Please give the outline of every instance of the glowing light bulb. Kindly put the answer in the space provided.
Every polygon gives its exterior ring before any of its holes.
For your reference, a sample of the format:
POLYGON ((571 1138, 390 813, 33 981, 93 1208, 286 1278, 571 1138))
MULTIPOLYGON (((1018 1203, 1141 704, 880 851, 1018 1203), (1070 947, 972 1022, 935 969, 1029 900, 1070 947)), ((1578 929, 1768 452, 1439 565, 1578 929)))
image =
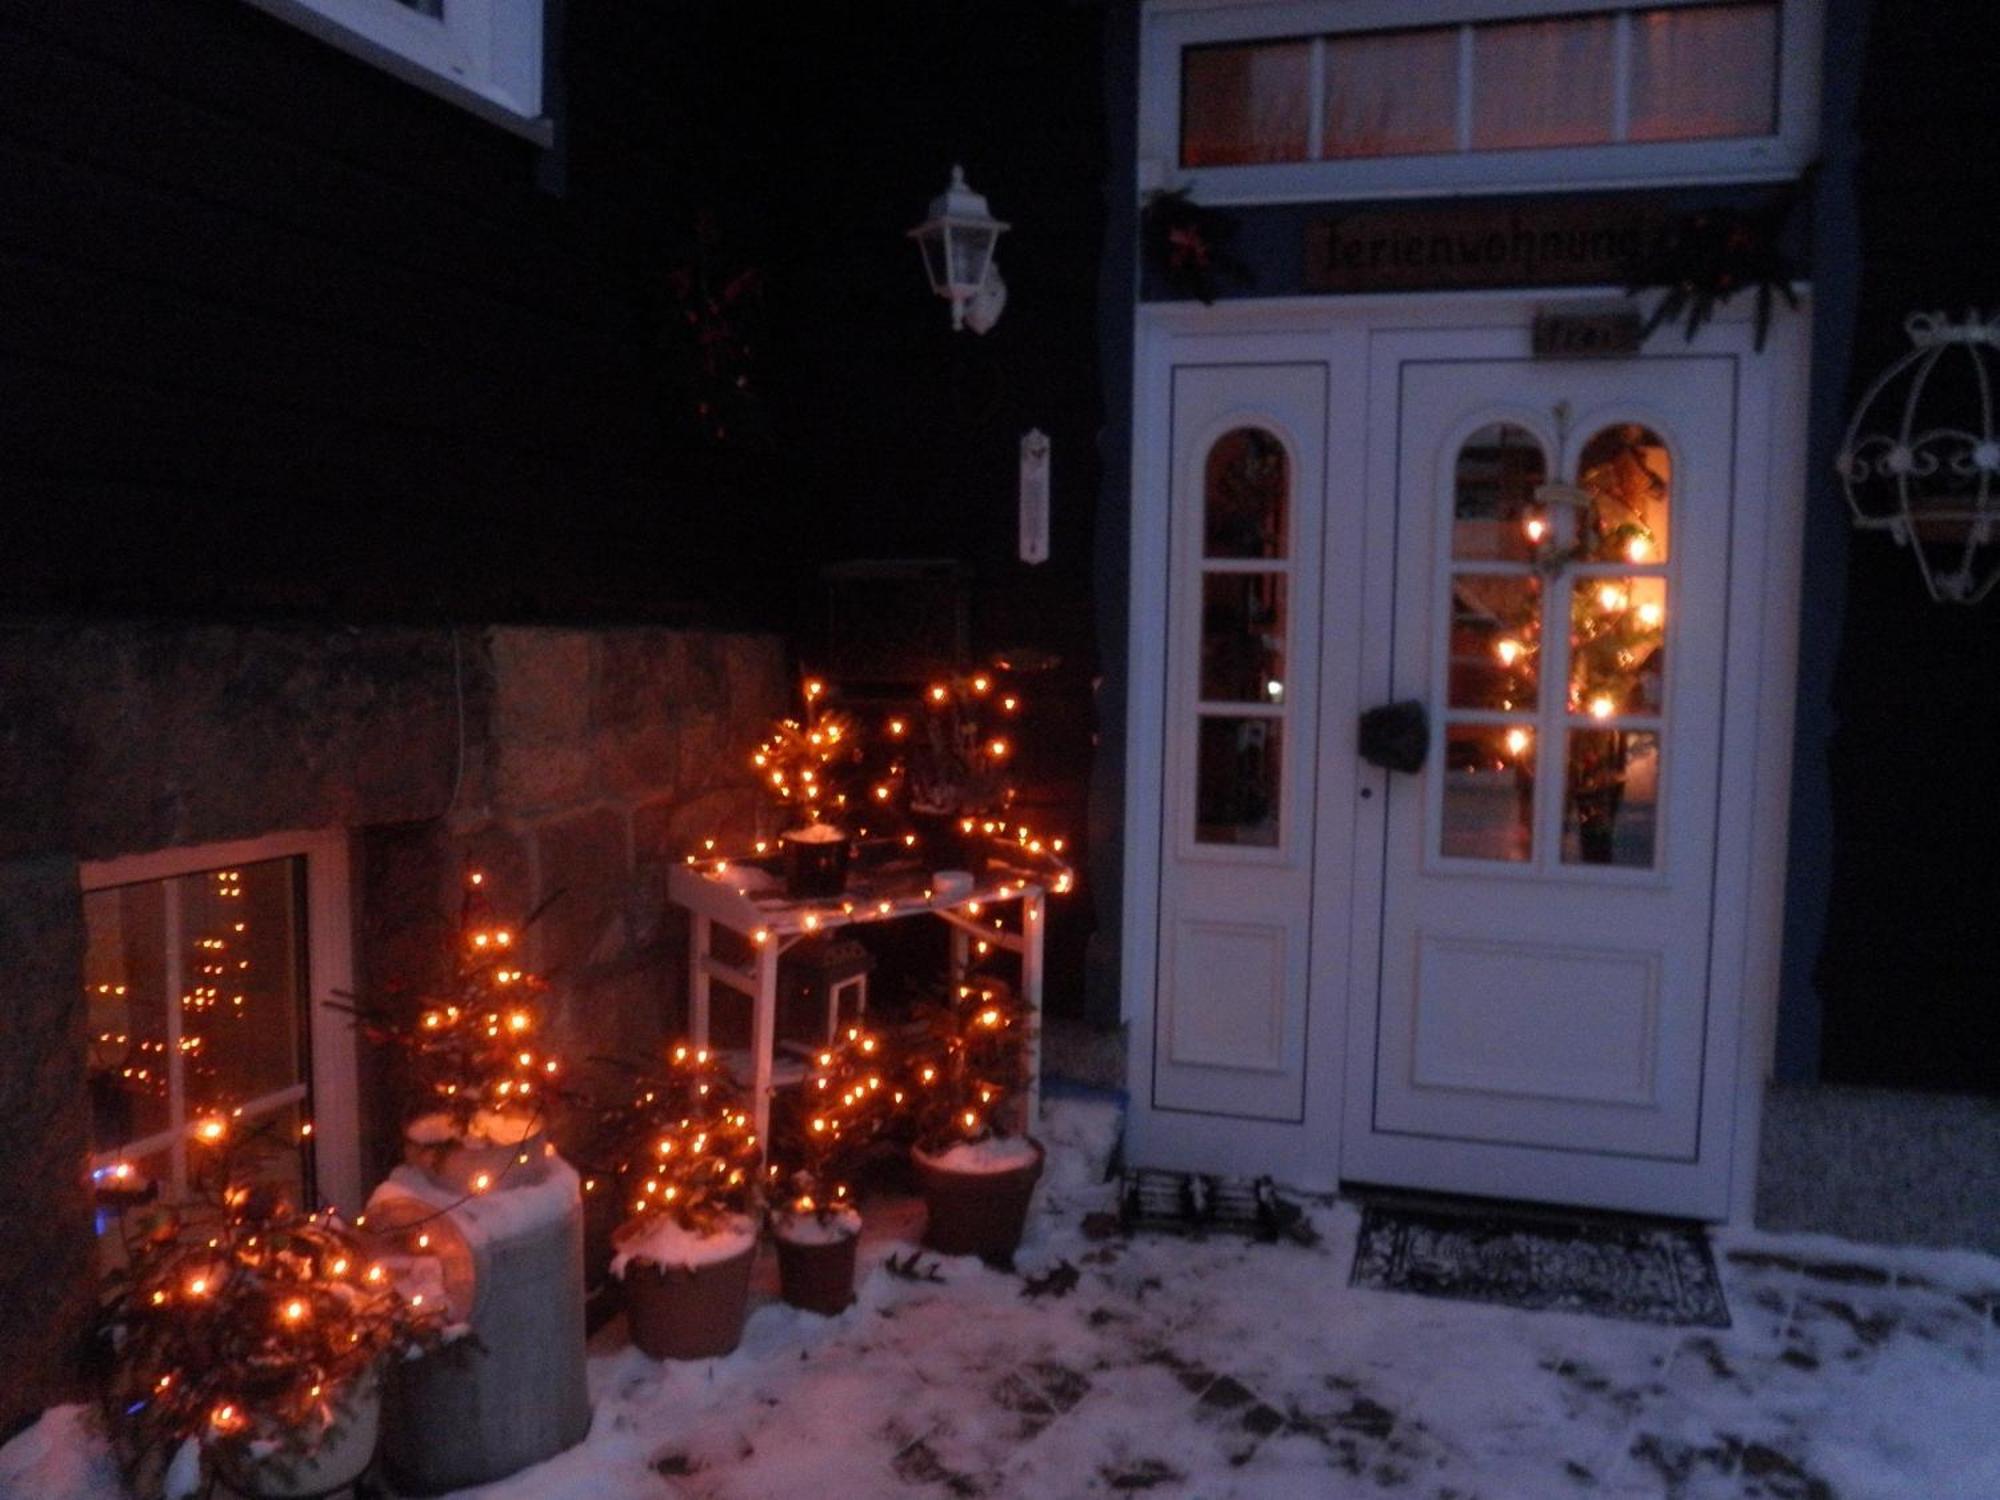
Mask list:
POLYGON ((1650 539, 1642 535, 1632 537, 1627 543, 1626 552, 1628 560, 1634 563, 1644 563, 1651 554, 1652 546, 1650 539))
POLYGON ((1607 611, 1616 611, 1623 610, 1629 602, 1629 597, 1625 589, 1615 584, 1607 584, 1600 587, 1597 595, 1600 606, 1607 611))
POLYGON ((1508 752, 1517 757, 1524 753, 1531 742, 1531 734, 1525 729, 1517 727, 1507 730, 1505 741, 1508 752))
POLYGON ((1494 649, 1495 654, 1503 666, 1511 668, 1521 656, 1525 648, 1521 642, 1510 637, 1505 637, 1495 642, 1494 649))
POLYGON ((1530 518, 1524 525, 1525 534, 1531 542, 1539 544, 1544 538, 1547 532, 1547 523, 1539 518, 1530 518))
POLYGON ((1610 696, 1605 694, 1599 694, 1592 697, 1587 705, 1590 716, 1599 720, 1611 717, 1616 712, 1616 704, 1610 696))
POLYGON ((1658 628, 1663 621, 1664 611, 1660 604, 1653 602, 1641 603, 1636 612, 1639 623, 1648 628, 1658 628))

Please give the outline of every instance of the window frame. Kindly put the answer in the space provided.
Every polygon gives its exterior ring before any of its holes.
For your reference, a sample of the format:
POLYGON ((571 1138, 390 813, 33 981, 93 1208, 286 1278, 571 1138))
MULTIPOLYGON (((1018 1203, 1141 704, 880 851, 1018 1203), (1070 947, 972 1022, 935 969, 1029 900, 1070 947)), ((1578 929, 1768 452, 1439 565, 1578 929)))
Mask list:
POLYGON ((546 0, 444 0, 443 18, 426 17, 393 0, 244 0, 248 4, 508 130, 548 147, 553 143, 553 124, 545 114, 546 0))
MULTIPOLYGON (((244 840, 188 846, 79 864, 79 896, 112 887, 161 882, 230 866, 293 858, 304 860, 307 1044, 310 1076, 300 1089, 312 1126, 312 1175, 318 1206, 332 1204, 350 1217, 362 1208, 361 1151, 356 1040, 352 1016, 340 1006, 339 997, 353 993, 355 971, 348 833, 336 829, 273 834, 244 840)), ((132 1154, 129 1149, 91 1154, 91 1169, 107 1166, 132 1154)))
MULTIPOLYGON (((1697 7, 1717 0, 1148 0, 1142 27, 1138 158, 1140 191, 1189 187, 1205 203, 1282 203, 1445 195, 1637 188, 1676 183, 1732 184, 1789 180, 1805 169, 1817 148, 1823 0, 1778 0, 1778 90, 1775 129, 1771 136, 1541 148, 1471 150, 1260 165, 1181 167, 1181 54, 1183 48, 1370 31, 1399 31, 1605 12, 1697 7)), ((1322 53, 1314 49, 1309 80, 1312 114, 1308 140, 1317 137, 1322 53)))

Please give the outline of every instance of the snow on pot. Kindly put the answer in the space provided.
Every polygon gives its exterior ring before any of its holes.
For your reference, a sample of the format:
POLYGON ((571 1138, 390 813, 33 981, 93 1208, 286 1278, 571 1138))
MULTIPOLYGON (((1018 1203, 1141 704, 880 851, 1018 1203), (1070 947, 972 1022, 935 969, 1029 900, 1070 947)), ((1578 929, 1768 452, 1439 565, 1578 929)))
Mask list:
POLYGON ((747 1314, 749 1285, 757 1240, 755 1222, 747 1215, 728 1216, 706 1231, 691 1230, 662 1214, 616 1238, 612 1272, 622 1279, 629 1330, 634 1344, 651 1358, 692 1360, 727 1355, 738 1346, 747 1314))
POLYGON ((973 1254, 1006 1265, 1019 1243, 1045 1154, 1039 1144, 1020 1133, 1029 1068, 1030 1018, 1004 982, 988 976, 970 975, 935 992, 922 1008, 928 1036, 911 1058, 904 1090, 911 1097, 916 1129, 911 1157, 929 1210, 923 1244, 945 1254, 973 1254))
POLYGON ((636 1069, 629 1101, 602 1112, 592 1148, 626 1209, 625 1221, 613 1232, 612 1274, 622 1282, 630 1332, 637 1347, 654 1358, 700 1359, 729 1353, 740 1340, 757 1237, 757 1223, 748 1215, 762 1151, 737 1087, 714 1052, 683 1043, 670 1049, 664 1071, 636 1069))
POLYGON ((1042 1171, 1045 1153, 1039 1143, 1024 1137, 989 1137, 974 1143, 957 1143, 935 1157, 919 1149, 911 1154, 928 1211, 922 1244, 943 1254, 971 1254, 999 1264, 1010 1261, 1022 1238, 1033 1193, 1042 1171))
POLYGON ((850 1207, 842 1206, 826 1212, 784 1211, 772 1215, 772 1232, 779 1259, 781 1295, 788 1305, 829 1316, 837 1315, 852 1304, 858 1243, 862 1228, 861 1215, 850 1207))
POLYGON ((483 1193, 502 1181, 536 1182, 549 1153, 544 1123, 539 1115, 481 1109, 461 1127, 443 1112, 419 1116, 404 1127, 404 1161, 423 1170, 439 1187, 458 1194, 483 1193))

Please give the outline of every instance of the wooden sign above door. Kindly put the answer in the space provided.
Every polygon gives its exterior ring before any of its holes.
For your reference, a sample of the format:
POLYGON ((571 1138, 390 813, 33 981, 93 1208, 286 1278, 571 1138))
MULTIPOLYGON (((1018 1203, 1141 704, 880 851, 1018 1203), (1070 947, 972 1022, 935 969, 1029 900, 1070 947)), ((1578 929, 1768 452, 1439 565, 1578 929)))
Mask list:
POLYGON ((1307 227, 1304 281, 1308 291, 1345 292, 1571 285, 1623 285, 1657 245, 1670 220, 1658 200, 1618 197, 1541 202, 1495 202, 1434 208, 1372 209, 1312 220, 1307 227))

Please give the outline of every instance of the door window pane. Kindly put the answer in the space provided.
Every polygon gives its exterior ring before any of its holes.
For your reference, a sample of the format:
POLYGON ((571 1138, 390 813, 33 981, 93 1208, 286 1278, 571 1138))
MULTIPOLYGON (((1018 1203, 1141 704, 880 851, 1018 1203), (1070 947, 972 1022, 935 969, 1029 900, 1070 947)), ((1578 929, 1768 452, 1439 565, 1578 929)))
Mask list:
POLYGON ((1610 142, 1613 134, 1613 47, 1617 29, 1611 16, 1597 15, 1480 25, 1474 30, 1472 146, 1476 149, 1544 148, 1610 142))
POLYGON ((1307 155, 1309 120, 1308 74, 1310 42, 1298 40, 1240 45, 1205 46, 1185 49, 1182 58, 1181 162, 1186 167, 1240 165, 1304 160, 1307 155))
POLYGON ((1672 469, 1670 453, 1659 435, 1639 423, 1620 423, 1599 431, 1581 449, 1578 464, 1578 484, 1592 497, 1578 536, 1587 559, 1646 564, 1662 563, 1668 558, 1672 469))
POLYGON ((1773 2, 1674 8, 1637 12, 1632 16, 1628 140, 1669 141, 1771 135, 1776 129, 1778 14, 1773 2))
POLYGON ((1535 489, 1547 478, 1547 465, 1540 444, 1527 430, 1509 423, 1494 423, 1478 429, 1461 447, 1455 464, 1452 556, 1457 559, 1529 561, 1534 556, 1538 540, 1530 523, 1543 524, 1534 500, 1535 489))
POLYGON ((1357 158, 1450 151, 1457 147, 1458 37, 1456 27, 1338 35, 1325 39, 1323 158, 1357 158))
POLYGON ((92 891, 84 895, 93 1155, 124 1160, 171 1198, 190 1190, 187 1130, 207 1111, 239 1109, 279 1094, 282 1102, 247 1109, 233 1135, 244 1138, 259 1178, 286 1182, 303 1201, 307 1182, 299 1139, 307 1072, 301 858, 283 858, 92 891))
POLYGON ((1260 717, 1205 717, 1200 718, 1197 767, 1196 840, 1208 844, 1275 847, 1278 842, 1280 809, 1282 726, 1276 719, 1260 717))
POLYGON ((189 961, 181 1045, 188 1058, 188 1103, 190 1114, 245 1103, 300 1082, 303 1076, 300 1033, 302 1007, 293 860, 275 860, 186 876, 175 881, 189 961))
POLYGON ((1204 472, 1204 556, 1211 559, 1259 559, 1284 557, 1287 545, 1289 469, 1285 448, 1275 435, 1263 429, 1245 427, 1226 433, 1210 450, 1204 472))
POLYGON ((169 1039, 163 887, 153 883, 86 892, 83 903, 86 931, 85 975, 93 1152, 107 1152, 169 1128, 169 1039))
POLYGON ((1608 729, 1573 729, 1568 731, 1562 847, 1563 863, 1648 868, 1655 863, 1661 759, 1657 732, 1608 729))
POLYGON ((1446 729, 1440 853, 1452 857, 1525 863, 1532 855, 1534 757, 1534 732, 1526 723, 1509 726, 1453 724, 1446 729))
POLYGON ((1457 574, 1453 577, 1447 667, 1447 700, 1450 707, 1533 712, 1537 704, 1541 580, 1529 575, 1457 574))
POLYGON ((1200 697, 1208 701, 1281 703, 1285 695, 1285 576, 1277 573, 1208 573, 1203 576, 1203 602, 1200 697))
POLYGON ((1568 699, 1569 711, 1596 719, 1660 713, 1664 701, 1667 580, 1659 577, 1579 578, 1573 584, 1571 616, 1571 676, 1568 699))

